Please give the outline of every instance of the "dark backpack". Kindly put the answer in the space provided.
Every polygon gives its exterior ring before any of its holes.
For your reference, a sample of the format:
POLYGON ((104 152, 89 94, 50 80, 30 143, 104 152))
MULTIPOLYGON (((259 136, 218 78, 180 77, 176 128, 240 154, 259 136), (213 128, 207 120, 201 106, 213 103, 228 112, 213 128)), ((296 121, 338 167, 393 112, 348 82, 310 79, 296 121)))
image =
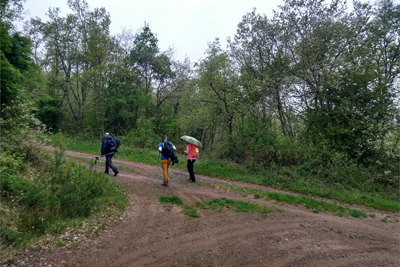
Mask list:
POLYGON ((164 142, 163 145, 162 153, 166 159, 168 159, 172 157, 172 147, 171 143, 167 142, 164 142))
POLYGON ((106 149, 108 152, 109 153, 114 152, 118 152, 117 148, 119 147, 120 143, 118 139, 110 138, 107 139, 107 144, 106 149))

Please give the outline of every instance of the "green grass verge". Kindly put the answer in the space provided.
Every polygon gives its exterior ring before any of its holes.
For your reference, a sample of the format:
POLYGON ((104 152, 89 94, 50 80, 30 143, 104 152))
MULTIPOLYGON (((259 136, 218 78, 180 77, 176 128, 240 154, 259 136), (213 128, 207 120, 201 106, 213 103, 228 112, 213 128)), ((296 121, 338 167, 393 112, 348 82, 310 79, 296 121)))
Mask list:
MULTIPOLYGON (((281 193, 269 192, 257 189, 240 187, 231 185, 224 185, 218 184, 218 187, 225 190, 229 190, 231 192, 235 192, 240 193, 243 197, 251 194, 254 195, 254 198, 264 198, 267 200, 273 199, 280 202, 291 204, 299 205, 303 205, 307 208, 312 210, 312 212, 317 213, 322 210, 329 212, 336 212, 338 216, 350 215, 356 218, 364 218, 369 217, 365 213, 356 209, 352 209, 335 203, 328 203, 324 201, 316 200, 312 198, 300 196, 295 196, 281 193)), ((211 183, 202 183, 198 183, 201 185, 203 184, 215 188, 217 184, 211 183)))
MULTIPOLYGON (((362 205, 373 208, 395 212, 400 211, 400 202, 392 196, 388 196, 382 193, 361 192, 360 190, 349 190, 331 187, 319 181, 307 181, 303 179, 287 180, 283 177, 273 174, 266 174, 262 175, 252 174, 240 165, 236 165, 230 162, 226 162, 200 158, 195 164, 195 173, 235 181, 241 181, 255 184, 264 185, 300 193, 306 195, 323 197, 333 199, 344 203, 362 205)), ((156 150, 140 149, 125 146, 122 144, 116 157, 132 161, 154 165, 160 165, 159 154, 156 150)), ((82 152, 92 153, 99 155, 100 151, 101 142, 76 140, 68 137, 63 137, 61 141, 66 144, 67 149, 82 152)), ((186 171, 186 157, 182 155, 178 155, 179 163, 171 167, 186 171)), ((54 135, 53 142, 54 145, 60 145, 60 138, 54 135)))

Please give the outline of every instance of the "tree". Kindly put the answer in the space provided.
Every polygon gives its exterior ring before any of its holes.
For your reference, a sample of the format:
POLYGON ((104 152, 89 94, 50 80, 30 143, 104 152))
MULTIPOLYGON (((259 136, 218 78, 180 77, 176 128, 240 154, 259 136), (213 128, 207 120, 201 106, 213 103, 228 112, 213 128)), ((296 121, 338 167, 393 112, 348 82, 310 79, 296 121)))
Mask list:
POLYGON ((229 59, 228 54, 221 50, 218 39, 209 44, 208 54, 207 58, 200 63, 198 73, 199 71, 199 94, 201 101, 210 105, 214 108, 215 115, 220 116, 222 115, 226 124, 228 134, 231 135, 234 129, 234 119, 240 105, 241 95, 238 82, 238 75, 235 69, 231 67, 232 63, 229 59))
MULTIPOLYGON (((158 40, 155 34, 153 34, 148 24, 145 23, 144 27, 141 30, 135 37, 134 44, 134 48, 131 50, 129 59, 131 66, 131 70, 140 78, 138 81, 138 86, 143 87, 145 96, 152 94, 155 89, 157 101, 156 108, 157 108, 164 102, 162 94, 167 88, 172 80, 176 77, 171 68, 172 63, 166 53, 161 53, 158 46, 158 40)), ((149 107, 146 107, 146 118, 148 118, 151 114, 149 107)))
MULTIPOLYGON (((96 95, 98 99, 103 97, 106 83, 106 70, 107 52, 110 48, 109 31, 110 20, 109 15, 104 8, 97 8, 93 11, 89 11, 87 2, 80 0, 69 0, 68 4, 74 13, 68 15, 64 18, 60 17, 60 11, 58 8, 49 10, 48 14, 50 21, 36 28, 43 30, 44 39, 46 50, 45 63, 49 73, 49 86, 54 89, 55 94, 52 96, 56 98, 61 97, 63 101, 69 108, 74 122, 72 127, 83 128, 83 122, 87 113, 90 108, 99 108, 99 124, 102 124, 102 118, 104 110, 104 101, 99 101, 100 107, 91 107, 88 103, 89 98, 92 94, 96 95)), ((36 25, 41 23, 35 20, 36 25)))
POLYGON ((22 73, 27 71, 33 64, 31 59, 30 40, 26 37, 22 36, 13 30, 12 21, 17 18, 22 11, 22 1, 3 1, 0 5, 0 12, 1 16, 0 23, 0 67, 1 75, 0 79, 1 95, 1 105, 10 105, 12 101, 16 100, 18 95, 20 94, 21 86, 24 78, 22 73))
POLYGON ((256 14, 255 8, 252 12, 246 14, 238 25, 237 32, 233 40, 229 40, 229 44, 232 58, 240 66, 242 81, 245 85, 243 89, 247 91, 248 99, 250 103, 249 107, 254 106, 261 107, 252 111, 257 113, 261 111, 262 119, 265 127, 272 128, 274 118, 279 119, 281 127, 282 133, 293 139, 294 133, 290 118, 291 110, 286 103, 291 93, 288 83, 290 76, 288 72, 288 61, 281 43, 278 38, 283 30, 279 23, 275 23, 264 16, 256 14))

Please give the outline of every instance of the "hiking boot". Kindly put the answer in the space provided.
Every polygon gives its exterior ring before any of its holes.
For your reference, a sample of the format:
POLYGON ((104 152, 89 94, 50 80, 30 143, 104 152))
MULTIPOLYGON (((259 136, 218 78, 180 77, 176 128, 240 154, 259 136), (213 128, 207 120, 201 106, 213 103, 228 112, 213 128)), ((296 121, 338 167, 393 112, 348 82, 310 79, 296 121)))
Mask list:
POLYGON ((109 175, 109 172, 104 172, 104 173, 109 175))
POLYGON ((117 176, 119 172, 118 170, 114 175, 115 176, 117 176))
POLYGON ((192 183, 194 183, 196 181, 194 180, 189 179, 188 181, 192 183))
POLYGON ((163 183, 160 185, 167 187, 168 187, 168 184, 163 183))

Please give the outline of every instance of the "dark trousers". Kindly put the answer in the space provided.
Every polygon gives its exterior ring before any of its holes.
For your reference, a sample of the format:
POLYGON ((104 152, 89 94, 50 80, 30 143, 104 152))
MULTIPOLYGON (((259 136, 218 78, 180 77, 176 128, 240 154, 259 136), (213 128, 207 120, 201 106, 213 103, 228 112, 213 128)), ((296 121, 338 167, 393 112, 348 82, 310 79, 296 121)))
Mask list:
POLYGON ((112 163, 112 157, 115 155, 113 154, 110 155, 105 155, 106 159, 105 170, 106 173, 109 173, 109 168, 110 166, 114 173, 118 173, 118 171, 114 165, 112 163))
POLYGON ((190 178, 190 180, 195 181, 195 177, 194 172, 193 165, 196 160, 192 160, 188 159, 187 162, 187 168, 189 172, 190 178))

